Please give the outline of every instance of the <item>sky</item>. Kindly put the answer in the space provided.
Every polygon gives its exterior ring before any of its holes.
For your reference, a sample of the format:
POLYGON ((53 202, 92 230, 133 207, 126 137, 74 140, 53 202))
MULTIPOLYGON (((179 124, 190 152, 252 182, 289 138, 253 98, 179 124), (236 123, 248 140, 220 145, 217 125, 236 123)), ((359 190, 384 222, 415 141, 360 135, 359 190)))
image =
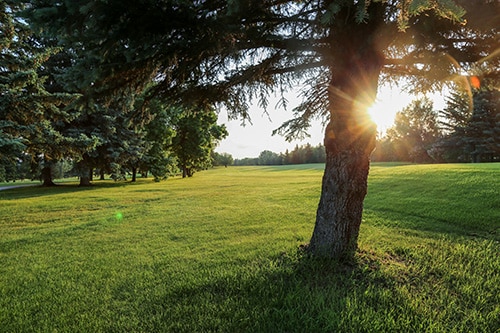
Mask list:
MULTIPOLYGON (((289 105, 287 110, 272 108, 278 102, 271 100, 268 107, 268 114, 255 103, 250 112, 252 123, 242 126, 240 120, 228 120, 226 111, 220 111, 218 124, 225 124, 229 134, 227 138, 221 141, 215 151, 221 153, 229 153, 236 159, 241 159, 247 157, 258 157, 261 151, 268 150, 278 153, 285 152, 287 148, 290 152, 297 145, 303 145, 307 143, 316 146, 323 142, 323 127, 320 121, 314 122, 308 132, 310 137, 300 141, 287 142, 281 135, 272 136, 272 131, 277 128, 284 122, 292 118, 292 109, 301 102, 290 93, 287 97, 289 105)), ((395 114, 411 103, 417 96, 402 93, 397 87, 389 87, 383 86, 379 89, 377 101, 371 109, 372 116, 377 124, 379 132, 384 132, 392 125, 395 114)), ((434 102, 434 110, 441 110, 444 106, 444 97, 439 93, 428 95, 434 102)))

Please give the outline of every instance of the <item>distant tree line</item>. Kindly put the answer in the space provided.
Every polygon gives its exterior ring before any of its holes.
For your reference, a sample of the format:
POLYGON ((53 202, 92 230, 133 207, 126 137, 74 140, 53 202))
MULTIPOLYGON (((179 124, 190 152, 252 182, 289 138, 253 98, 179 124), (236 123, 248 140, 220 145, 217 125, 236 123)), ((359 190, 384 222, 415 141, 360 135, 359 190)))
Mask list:
MULTIPOLYGON (((388 129, 384 136, 378 139, 376 148, 371 157, 372 161, 384 162, 397 161, 419 163, 445 163, 458 162, 462 163, 493 162, 500 162, 500 92, 491 82, 497 81, 489 79, 482 83, 483 87, 477 86, 469 90, 457 89, 447 98, 444 110, 434 110, 433 102, 426 97, 415 100, 396 114, 394 125, 388 129)), ((258 157, 251 157, 234 160, 234 166, 259 165, 278 165, 316 163, 325 163, 325 150, 323 145, 313 146, 307 144, 301 146, 297 145, 293 150, 278 153, 267 150, 262 151, 258 157)))
POLYGON ((324 163, 326 158, 324 145, 319 144, 318 146, 313 146, 309 143, 300 146, 296 145, 292 151, 287 150, 283 153, 278 153, 267 150, 261 152, 258 157, 250 158, 237 159, 233 162, 235 166, 262 165, 284 165, 295 164, 318 163, 324 163))
POLYGON ((417 163, 472 162, 500 162, 500 92, 486 81, 483 87, 478 86, 470 91, 456 90, 447 98, 444 110, 438 111, 434 110, 432 102, 426 98, 414 101, 396 115, 394 126, 389 129, 384 137, 379 139, 375 150, 372 155, 372 161, 405 161, 417 163))

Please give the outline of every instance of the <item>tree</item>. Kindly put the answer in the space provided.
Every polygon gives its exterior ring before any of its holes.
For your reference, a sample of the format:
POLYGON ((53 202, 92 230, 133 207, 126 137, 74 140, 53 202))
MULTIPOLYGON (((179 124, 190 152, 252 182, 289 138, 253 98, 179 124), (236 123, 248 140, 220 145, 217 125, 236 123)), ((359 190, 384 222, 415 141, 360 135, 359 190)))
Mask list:
POLYGON ((70 107, 78 95, 60 88, 55 82, 54 78, 57 73, 52 71, 60 64, 52 59, 57 59, 60 48, 55 45, 53 41, 36 34, 30 27, 23 16, 23 8, 31 6, 21 1, 3 1, 0 5, 0 24, 2 31, 0 38, 0 91, 0 127, 4 135, 10 142, 10 147, 16 141, 15 145, 18 151, 22 147, 22 160, 29 156, 35 170, 37 164, 41 165, 41 177, 44 186, 53 186, 53 167, 64 158, 72 158, 76 159, 95 145, 95 138, 81 135, 72 129, 66 131, 68 124, 78 115, 78 111, 70 107))
POLYGON ((398 161, 409 161, 417 163, 421 163, 432 162, 432 158, 429 156, 428 151, 435 142, 439 139, 438 116, 437 111, 433 110, 433 102, 427 98, 423 98, 414 101, 408 106, 396 114, 394 126, 387 130, 387 136, 396 151, 398 161))
POLYGON ((279 165, 283 164, 280 155, 274 152, 268 150, 264 150, 259 154, 258 161, 258 165, 279 165))
POLYGON ((216 166, 222 166, 222 165, 226 167, 232 165, 233 165, 234 161, 233 157, 231 154, 227 153, 220 153, 214 152, 213 157, 215 167, 216 166))
POLYGON ((444 134, 443 138, 434 144, 432 149, 434 157, 437 159, 448 162, 464 162, 465 158, 462 139, 465 135, 465 130, 472 114, 472 106, 467 93, 461 89, 454 89, 446 100, 446 107, 439 112, 440 118, 439 124, 444 134))
POLYGON ((466 153, 470 156, 470 161, 475 163, 480 162, 491 162, 500 159, 500 92, 496 89, 482 89, 474 92, 473 99, 473 109, 471 117, 465 128, 465 132, 463 138, 466 153))
POLYGON ((500 117, 499 113, 500 95, 497 89, 499 77, 487 79, 483 77, 473 76, 481 83, 471 90, 457 85, 447 100, 445 109, 440 112, 441 119, 440 124, 446 134, 434 147, 435 154, 445 161, 452 162, 470 162, 493 161, 500 159, 500 117))
POLYGON ((208 168, 212 164, 211 155, 216 146, 217 142, 225 138, 228 134, 224 125, 217 125, 217 116, 213 110, 204 110, 197 112, 185 112, 184 110, 172 109, 170 110, 175 113, 173 127, 176 133, 172 140, 172 151, 177 160, 182 173, 183 178, 192 176, 195 171, 208 168))
MULTIPOLYGON (((46 145, 46 140, 52 140, 53 143, 61 141, 61 137, 52 126, 50 119, 55 114, 56 104, 61 102, 56 96, 52 96, 44 89, 44 79, 38 72, 42 62, 52 54, 54 49, 44 49, 34 37, 32 32, 28 25, 19 17, 19 13, 24 7, 16 1, 2 1, 0 5, 0 24, 2 28, 0 34, 0 129, 1 136, 0 143, 0 157, 2 165, 16 163, 23 151, 29 151, 35 158, 40 154, 44 154, 46 161, 52 159, 46 145)), ((49 164, 45 171, 44 185, 53 185, 50 175, 50 168, 49 164)))
POLYGON ((153 117, 145 126, 146 136, 145 138, 147 147, 146 151, 141 161, 141 168, 144 172, 151 171, 155 181, 159 181, 167 178, 170 174, 174 174, 177 169, 177 161, 173 155, 172 150, 172 141, 175 134, 174 126, 172 116, 169 112, 169 108, 165 107, 159 100, 153 100, 148 104, 149 114, 153 117))
POLYGON ((375 1, 320 0, 316 1, 235 0, 229 1, 145 1, 138 3, 131 1, 92 2, 80 1, 65 2, 51 7, 41 0, 35 2, 37 22, 51 22, 49 29, 63 41, 72 43, 76 40, 85 45, 89 56, 79 66, 89 65, 99 59, 96 70, 88 73, 98 92, 110 92, 124 86, 135 87, 155 76, 159 83, 153 95, 162 95, 173 103, 207 105, 215 102, 222 103, 232 117, 248 118, 248 104, 254 98, 258 98, 261 105, 266 106, 269 93, 302 82, 304 102, 295 109, 296 117, 277 130, 289 138, 303 134, 312 117, 328 117, 325 135, 326 163, 315 226, 309 247, 311 254, 336 258, 350 257, 356 249, 364 198, 366 194, 370 154, 375 145, 376 128, 368 119, 366 110, 374 100, 380 79, 393 79, 397 76, 404 76, 415 89, 432 89, 435 82, 458 75, 474 61, 495 62, 493 55, 496 31, 495 16, 498 11, 498 3, 493 1, 457 1, 463 8, 451 0, 375 1), (463 7, 468 11, 465 17, 463 7))

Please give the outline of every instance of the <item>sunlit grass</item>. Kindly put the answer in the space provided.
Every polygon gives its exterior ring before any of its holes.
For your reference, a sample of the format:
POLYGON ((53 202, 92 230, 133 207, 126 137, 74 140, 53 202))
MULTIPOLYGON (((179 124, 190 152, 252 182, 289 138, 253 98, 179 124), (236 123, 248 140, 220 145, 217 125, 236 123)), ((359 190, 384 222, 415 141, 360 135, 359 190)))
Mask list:
POLYGON ((160 183, 141 179, 135 184, 96 181, 92 188, 79 188, 75 182, 52 188, 21 188, 0 192, 0 332, 402 332, 495 332, 500 326, 499 192, 499 164, 476 165, 372 165, 356 265, 348 267, 306 258, 297 250, 300 245, 308 242, 312 232, 323 167, 319 165, 220 168, 199 173, 189 180, 176 178, 160 183))

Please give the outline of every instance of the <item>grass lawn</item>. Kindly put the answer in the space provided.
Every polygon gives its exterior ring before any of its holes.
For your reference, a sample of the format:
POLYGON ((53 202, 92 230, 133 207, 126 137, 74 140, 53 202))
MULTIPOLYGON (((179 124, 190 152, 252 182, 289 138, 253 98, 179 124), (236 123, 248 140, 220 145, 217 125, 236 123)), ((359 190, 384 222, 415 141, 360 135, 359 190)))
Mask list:
POLYGON ((297 248, 309 241, 313 228, 323 169, 322 165, 220 168, 198 173, 189 179, 173 178, 161 183, 140 179, 136 184, 96 180, 92 188, 79 188, 75 182, 51 188, 29 187, 0 191, 0 332, 500 332, 500 163, 494 164, 409 165, 376 164, 372 166, 356 262, 349 266, 305 258, 297 248))

